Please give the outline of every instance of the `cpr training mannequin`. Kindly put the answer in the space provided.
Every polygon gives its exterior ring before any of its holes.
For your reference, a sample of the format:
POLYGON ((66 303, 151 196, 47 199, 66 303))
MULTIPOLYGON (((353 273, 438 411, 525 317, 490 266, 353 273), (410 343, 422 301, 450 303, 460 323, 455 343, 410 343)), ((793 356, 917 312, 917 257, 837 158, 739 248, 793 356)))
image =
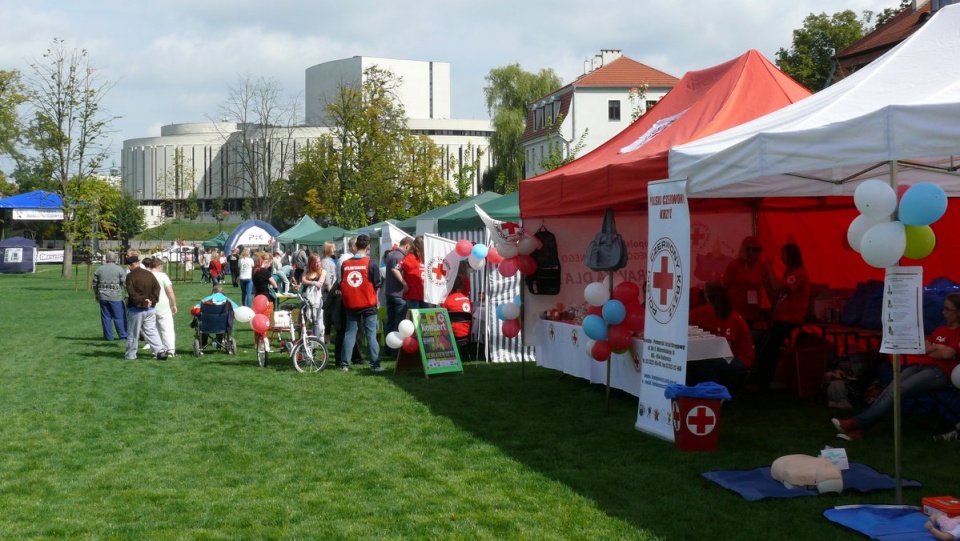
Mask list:
POLYGON ((924 527, 939 541, 953 541, 960 537, 960 517, 949 517, 940 513, 933 513, 924 527))
POLYGON ((816 488, 821 493, 831 492, 840 493, 843 489, 843 481, 841 471, 828 460, 806 455, 786 455, 774 461, 771 467, 771 476, 776 480, 782 482, 786 488, 791 489, 795 487, 810 488, 816 488))

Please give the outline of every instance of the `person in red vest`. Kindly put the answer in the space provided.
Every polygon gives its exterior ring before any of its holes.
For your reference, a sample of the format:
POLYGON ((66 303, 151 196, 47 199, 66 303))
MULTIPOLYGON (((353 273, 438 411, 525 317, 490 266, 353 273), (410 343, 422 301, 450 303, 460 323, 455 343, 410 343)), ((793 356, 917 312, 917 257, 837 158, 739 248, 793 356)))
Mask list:
POLYGON ((349 371, 350 354, 353 350, 356 341, 359 325, 363 323, 370 359, 371 372, 384 372, 379 355, 379 344, 377 340, 378 310, 378 301, 377 294, 382 282, 378 261, 371 260, 368 253, 370 238, 363 233, 355 239, 356 251, 354 255, 342 262, 340 272, 342 302, 345 309, 346 321, 343 343, 337 357, 337 363, 341 371, 349 371))
POLYGON ((734 309, 724 286, 717 282, 706 283, 703 293, 706 302, 691 310, 689 317, 689 323, 718 336, 724 337, 730 345, 734 358, 730 361, 720 358, 688 362, 687 378, 688 386, 707 381, 719 382, 722 378, 744 373, 752 368, 755 354, 751 330, 742 316, 734 309))
MULTIPOLYGON (((462 276, 458 274, 450 292, 444 300, 442 307, 446 309, 451 316, 455 313, 463 313, 472 315, 472 304, 469 297, 464 293, 464 281, 462 276)), ((470 320, 455 320, 451 317, 451 324, 455 338, 459 340, 468 337, 470 333, 470 320)))

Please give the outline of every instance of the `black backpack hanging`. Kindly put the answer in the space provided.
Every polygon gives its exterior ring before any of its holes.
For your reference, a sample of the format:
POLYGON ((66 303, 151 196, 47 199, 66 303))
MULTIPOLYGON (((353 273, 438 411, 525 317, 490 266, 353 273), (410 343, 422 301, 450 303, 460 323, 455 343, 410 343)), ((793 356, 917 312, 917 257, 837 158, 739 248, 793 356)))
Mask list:
POLYGON ((616 271, 625 267, 628 261, 626 244, 623 238, 617 231, 614 219, 614 213, 611 208, 607 208, 600 232, 595 237, 587 247, 584 264, 592 270, 597 272, 616 271))
POLYGON ((524 279, 531 294, 538 295, 556 295, 560 293, 562 279, 561 270, 556 239, 553 233, 550 232, 543 225, 533 236, 540 241, 541 247, 530 254, 537 265, 537 271, 524 279))

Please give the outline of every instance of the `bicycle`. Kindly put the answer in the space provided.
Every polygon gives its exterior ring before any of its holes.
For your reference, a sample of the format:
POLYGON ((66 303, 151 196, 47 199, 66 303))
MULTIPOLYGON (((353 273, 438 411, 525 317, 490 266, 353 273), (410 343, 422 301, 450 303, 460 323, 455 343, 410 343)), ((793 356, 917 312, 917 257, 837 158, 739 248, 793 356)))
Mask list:
POLYGON ((320 338, 308 334, 309 324, 303 310, 299 310, 298 322, 300 330, 298 339, 297 328, 292 324, 291 312, 297 312, 296 306, 284 305, 282 310, 275 312, 273 324, 266 334, 257 334, 256 339, 256 348, 258 363, 261 367, 265 367, 269 358, 271 339, 275 339, 279 342, 280 350, 288 353, 296 369, 300 372, 319 372, 325 369, 329 361, 329 354, 325 344, 320 338), (289 339, 284 339, 282 332, 289 332, 289 339))

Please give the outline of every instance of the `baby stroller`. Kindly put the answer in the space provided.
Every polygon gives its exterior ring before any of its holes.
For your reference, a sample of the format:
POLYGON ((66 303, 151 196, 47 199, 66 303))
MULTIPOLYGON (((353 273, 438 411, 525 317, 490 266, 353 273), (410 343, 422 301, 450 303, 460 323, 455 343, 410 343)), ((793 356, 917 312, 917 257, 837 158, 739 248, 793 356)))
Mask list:
POLYGON ((232 305, 229 301, 218 303, 209 301, 201 303, 191 325, 195 330, 195 337, 193 347, 194 355, 198 357, 202 355, 204 350, 214 346, 217 350, 223 349, 230 355, 236 354, 236 342, 232 334, 232 330, 234 319, 234 311, 232 305), (213 340, 208 339, 213 335, 213 340))

